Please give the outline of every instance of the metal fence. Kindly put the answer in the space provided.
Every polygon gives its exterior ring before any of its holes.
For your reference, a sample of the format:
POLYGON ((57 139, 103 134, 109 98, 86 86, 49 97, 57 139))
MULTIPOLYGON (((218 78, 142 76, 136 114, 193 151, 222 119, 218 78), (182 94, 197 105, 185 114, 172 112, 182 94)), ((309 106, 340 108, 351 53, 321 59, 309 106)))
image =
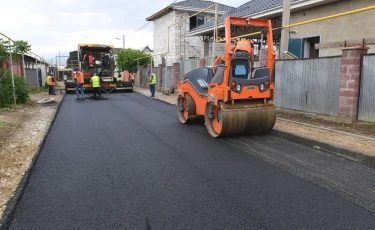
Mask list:
POLYGON ((339 104, 340 81, 341 63, 341 57, 330 57, 328 58, 296 60, 280 60, 276 61, 275 78, 275 83, 276 93, 275 97, 276 105, 280 107, 308 112, 337 116, 339 104))
POLYGON ((171 89, 173 83, 172 82, 172 73, 173 67, 171 66, 166 66, 168 67, 163 67, 162 74, 163 77, 162 82, 162 88, 166 89, 164 90, 171 89))
POLYGON ((180 79, 183 79, 184 75, 197 68, 199 68, 200 62, 200 60, 198 59, 192 59, 190 60, 181 60, 180 67, 180 79))
POLYGON ((375 122, 375 55, 363 55, 362 71, 361 78, 360 95, 358 115, 358 120, 371 122, 375 122))

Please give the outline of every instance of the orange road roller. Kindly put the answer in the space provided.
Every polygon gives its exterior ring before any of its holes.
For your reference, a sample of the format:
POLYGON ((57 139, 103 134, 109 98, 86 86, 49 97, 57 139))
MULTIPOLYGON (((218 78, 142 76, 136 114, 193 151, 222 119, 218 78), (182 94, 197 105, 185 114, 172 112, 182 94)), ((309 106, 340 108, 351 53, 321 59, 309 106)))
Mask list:
POLYGON ((181 123, 187 123, 193 119, 204 118, 206 127, 209 134, 213 137, 220 137, 266 133, 273 129, 276 119, 276 107, 274 101, 274 81, 273 72, 275 57, 271 21, 264 19, 250 19, 235 17, 227 17, 225 20, 225 27, 226 49, 223 57, 218 57, 211 66, 196 69, 186 74, 183 80, 179 81, 177 86, 178 90, 177 109, 178 116, 181 123), (241 40, 232 46, 231 31, 231 26, 252 27, 260 27, 262 35, 266 35, 267 43, 267 67, 254 68, 254 60, 253 43, 248 40, 241 40))

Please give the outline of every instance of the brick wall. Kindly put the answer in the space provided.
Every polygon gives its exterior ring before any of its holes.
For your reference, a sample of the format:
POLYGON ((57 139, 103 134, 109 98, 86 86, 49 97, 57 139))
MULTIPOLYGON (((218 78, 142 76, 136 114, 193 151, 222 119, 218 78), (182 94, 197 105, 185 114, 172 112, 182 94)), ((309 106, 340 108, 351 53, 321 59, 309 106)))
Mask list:
MULTIPOLYGON (((13 72, 16 76, 17 75, 24 77, 23 65, 21 61, 20 63, 13 63, 13 72)), ((10 67, 10 61, 2 61, 4 62, 0 62, 0 68, 5 69, 9 69, 10 67)))
POLYGON ((158 75, 157 80, 157 90, 160 90, 162 86, 162 81, 163 77, 162 74, 163 66, 164 66, 163 64, 159 64, 158 66, 158 70, 157 77, 158 75))
POLYGON ((346 48, 342 50, 342 59, 340 81, 340 85, 339 108, 339 117, 353 121, 357 120, 357 115, 358 101, 360 84, 360 78, 361 70, 360 72, 361 62, 361 55, 367 53, 368 48, 356 47, 352 47, 350 48, 346 48))
POLYGON ((173 63, 172 77, 173 81, 174 89, 177 89, 177 84, 180 78, 180 63, 173 63))
POLYGON ((200 67, 204 67, 206 64, 206 59, 205 58, 201 58, 199 62, 200 67))

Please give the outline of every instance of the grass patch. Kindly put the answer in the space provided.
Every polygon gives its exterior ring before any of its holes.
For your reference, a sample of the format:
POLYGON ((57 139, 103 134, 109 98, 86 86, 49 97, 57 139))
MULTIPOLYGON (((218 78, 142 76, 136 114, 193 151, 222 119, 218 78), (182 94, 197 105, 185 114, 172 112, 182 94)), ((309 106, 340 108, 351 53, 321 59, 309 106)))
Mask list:
POLYGON ((0 119, 0 128, 6 124, 6 122, 5 121, 1 121, 0 119))
POLYGON ((38 88, 34 87, 29 89, 29 94, 37 94, 41 93, 48 92, 48 88, 42 87, 41 86, 38 91, 38 88))
POLYGON ((367 126, 375 127, 375 123, 372 123, 370 122, 365 124, 369 125, 367 126))

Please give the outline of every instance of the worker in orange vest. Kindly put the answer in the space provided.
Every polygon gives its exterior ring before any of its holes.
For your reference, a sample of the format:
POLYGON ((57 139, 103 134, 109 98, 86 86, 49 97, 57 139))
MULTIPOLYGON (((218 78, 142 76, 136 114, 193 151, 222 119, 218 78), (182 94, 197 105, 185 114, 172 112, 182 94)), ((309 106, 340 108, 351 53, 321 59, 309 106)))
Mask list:
POLYGON ((74 78, 75 78, 77 84, 76 85, 76 89, 77 101, 80 100, 84 100, 84 90, 83 86, 84 82, 84 77, 82 72, 78 69, 76 69, 76 73, 74 78))
POLYGON ((52 95, 56 95, 55 92, 55 81, 52 75, 53 74, 49 74, 48 79, 47 77, 49 88, 49 94, 52 95))

